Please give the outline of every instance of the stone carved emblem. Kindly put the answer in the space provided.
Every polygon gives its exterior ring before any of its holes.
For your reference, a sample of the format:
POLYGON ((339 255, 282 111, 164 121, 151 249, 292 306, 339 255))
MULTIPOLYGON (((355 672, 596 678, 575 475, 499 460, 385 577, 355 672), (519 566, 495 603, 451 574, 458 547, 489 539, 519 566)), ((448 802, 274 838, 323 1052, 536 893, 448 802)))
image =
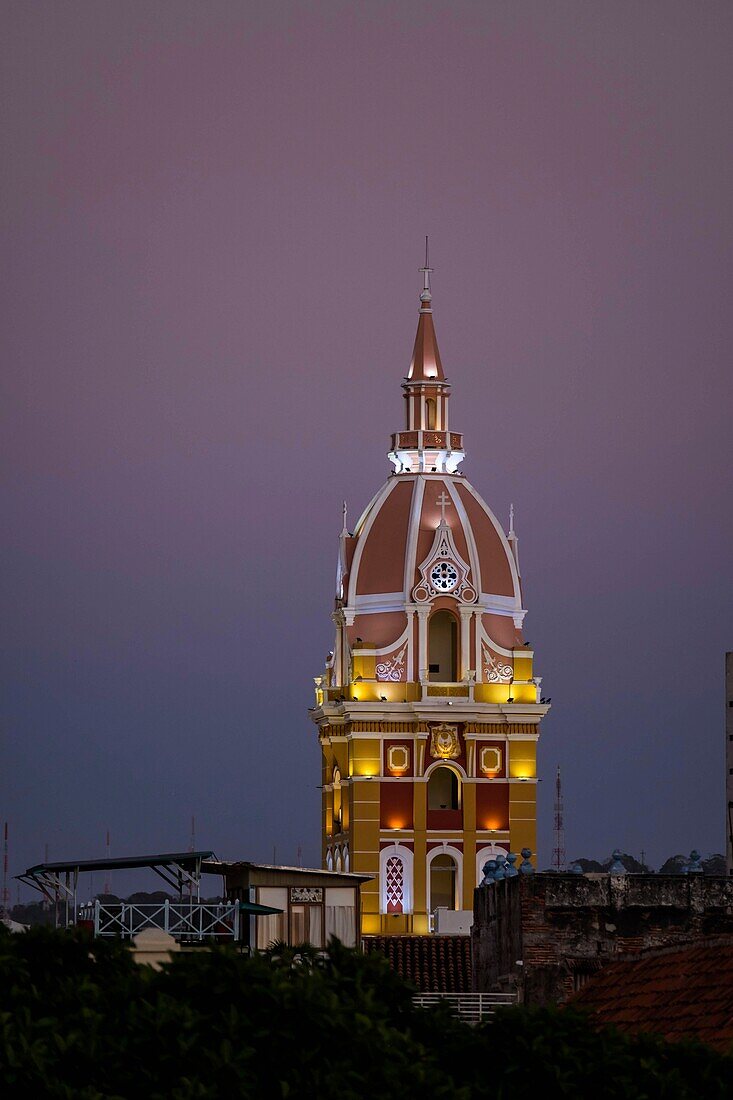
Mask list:
POLYGON ((443 723, 439 725, 432 727, 431 734, 430 753, 433 758, 440 759, 450 759, 457 758, 460 754, 460 746, 457 726, 443 723))

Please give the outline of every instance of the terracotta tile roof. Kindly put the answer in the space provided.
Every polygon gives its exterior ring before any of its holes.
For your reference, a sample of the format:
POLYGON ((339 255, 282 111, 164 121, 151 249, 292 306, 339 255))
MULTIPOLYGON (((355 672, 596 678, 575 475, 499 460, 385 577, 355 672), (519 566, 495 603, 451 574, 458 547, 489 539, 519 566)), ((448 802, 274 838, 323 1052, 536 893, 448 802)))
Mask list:
POLYGON ((397 973, 421 992, 470 992, 472 988, 471 955, 470 936, 399 935, 363 937, 364 951, 383 954, 397 973))
POLYGON ((612 963, 593 976, 569 1003, 573 1006, 590 1012, 599 1023, 614 1026, 625 1032, 652 1032, 672 1041, 687 1038, 697 1039, 723 1052, 733 1053, 733 941, 728 940, 644 954, 641 958, 612 963))

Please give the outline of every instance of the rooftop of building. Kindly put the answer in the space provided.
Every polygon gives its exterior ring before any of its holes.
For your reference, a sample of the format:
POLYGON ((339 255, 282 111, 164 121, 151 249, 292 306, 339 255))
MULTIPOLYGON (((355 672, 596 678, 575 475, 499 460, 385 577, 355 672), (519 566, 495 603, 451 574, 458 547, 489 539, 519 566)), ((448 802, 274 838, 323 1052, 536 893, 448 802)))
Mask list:
POLYGON ((570 1003, 575 1007, 588 1011, 599 1024, 615 1027, 624 1032, 657 1034, 670 1041, 696 1039, 726 1053, 733 1053, 733 937, 683 947, 651 951, 635 957, 609 964, 592 977, 570 1003))

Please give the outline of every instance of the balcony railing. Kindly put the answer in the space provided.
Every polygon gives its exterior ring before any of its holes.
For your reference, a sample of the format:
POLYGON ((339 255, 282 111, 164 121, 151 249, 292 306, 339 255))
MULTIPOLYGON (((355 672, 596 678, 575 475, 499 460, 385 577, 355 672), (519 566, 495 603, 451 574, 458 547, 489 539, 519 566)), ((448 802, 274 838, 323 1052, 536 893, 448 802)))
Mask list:
POLYGON ((238 903, 205 903, 193 901, 169 901, 152 904, 138 904, 127 902, 103 903, 98 899, 79 907, 77 920, 93 928, 95 936, 117 937, 128 939, 149 928, 160 929, 182 942, 223 941, 239 941, 241 916, 238 903))
POLYGON ((428 1008, 441 1003, 447 1004, 454 1015, 467 1023, 475 1025, 492 1016, 499 1008, 511 1006, 517 1003, 517 993, 423 993, 414 997, 414 1004, 419 1007, 428 1008))

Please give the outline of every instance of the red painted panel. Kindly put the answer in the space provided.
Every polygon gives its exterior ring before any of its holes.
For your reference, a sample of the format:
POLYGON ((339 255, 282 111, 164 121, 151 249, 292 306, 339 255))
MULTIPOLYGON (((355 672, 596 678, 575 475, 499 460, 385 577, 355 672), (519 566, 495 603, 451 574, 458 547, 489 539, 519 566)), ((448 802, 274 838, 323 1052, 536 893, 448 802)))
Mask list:
POLYGON ((404 829, 413 827, 413 784, 408 782, 392 781, 388 779, 383 779, 380 784, 380 824, 382 828, 399 828, 404 829))
POLYGON ((453 810, 448 809, 444 810, 427 810, 427 829, 461 829, 463 826, 463 815, 461 809, 453 810))
POLYGON ((476 786, 476 824, 478 829, 488 829, 505 830, 509 828, 509 785, 502 783, 494 783, 490 780, 478 782, 476 786))

